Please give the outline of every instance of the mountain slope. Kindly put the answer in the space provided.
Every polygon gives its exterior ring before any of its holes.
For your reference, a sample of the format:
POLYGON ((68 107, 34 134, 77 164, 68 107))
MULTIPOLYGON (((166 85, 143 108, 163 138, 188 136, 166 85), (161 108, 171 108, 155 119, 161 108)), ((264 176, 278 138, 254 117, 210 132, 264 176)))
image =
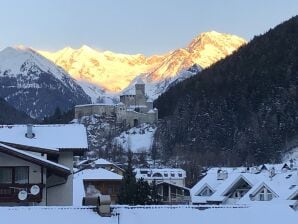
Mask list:
POLYGON ((0 98, 0 124, 17 124, 26 123, 30 123, 35 122, 29 116, 22 112, 17 111, 17 110, 7 103, 4 99, 0 98))
POLYGON ((213 165, 224 165, 255 164, 263 162, 270 162, 280 159, 282 153, 295 146, 290 144, 297 139, 298 133, 298 41, 298 18, 297 16, 262 35, 255 38, 245 46, 241 48, 234 54, 206 69, 198 75, 184 81, 171 88, 156 100, 155 105, 159 110, 159 115, 165 119, 158 129, 156 136, 157 141, 156 145, 163 145, 164 156, 168 158, 170 154, 180 154, 184 156, 188 156, 199 158, 199 163, 204 166, 213 165))
POLYGON ((198 64, 201 67, 205 68, 230 54, 241 46, 246 43, 243 39, 233 35, 217 33, 213 31, 204 33, 197 37, 185 48, 178 49, 167 53, 163 55, 156 55, 149 57, 139 54, 133 55, 119 54, 108 51, 100 52, 87 46, 83 46, 79 49, 65 48, 59 51, 52 53, 50 52, 38 51, 43 55, 58 65, 62 67, 72 75, 76 80, 81 80, 95 84, 104 90, 115 93, 124 90, 135 78, 141 74, 146 74, 145 84, 156 83, 177 76, 181 71, 186 69, 194 64, 198 64))
POLYGON ((26 113, 32 117, 39 119, 52 114, 58 106, 63 111, 68 109, 77 104, 90 102, 90 97, 86 95, 82 89, 65 71, 31 49, 23 47, 15 47, 17 48, 8 47, 0 52, 0 84, 2 88, 0 90, 0 97, 4 98, 8 103, 12 105, 17 109, 26 113))

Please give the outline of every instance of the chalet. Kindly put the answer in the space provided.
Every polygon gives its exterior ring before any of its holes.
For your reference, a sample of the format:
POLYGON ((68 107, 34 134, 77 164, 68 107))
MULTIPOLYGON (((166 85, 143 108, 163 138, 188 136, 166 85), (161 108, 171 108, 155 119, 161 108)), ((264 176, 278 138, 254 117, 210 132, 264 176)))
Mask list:
POLYGON ((297 168, 292 163, 291 165, 285 164, 268 164, 257 167, 250 167, 248 168, 244 167, 228 168, 230 167, 222 168, 213 168, 207 171, 206 175, 191 189, 192 204, 252 204, 268 202, 272 203, 279 202, 286 203, 292 206, 297 203, 298 197, 298 173, 297 168))
POLYGON ((84 169, 89 169, 100 168, 108 170, 120 175, 123 176, 124 170, 119 166, 105 159, 101 158, 94 160, 88 159, 80 161, 79 161, 76 163, 77 171, 78 172, 84 169))
POLYGON ((73 155, 80 155, 88 148, 86 131, 84 125, 72 124, 67 125, 12 125, 0 126, 0 205, 13 206, 18 205, 69 206, 73 205, 73 155))
POLYGON ((158 193, 160 197, 163 204, 186 204, 190 203, 190 188, 185 187, 185 183, 186 173, 183 169, 173 168, 156 169, 144 168, 139 168, 134 170, 137 179, 143 179, 150 184, 155 183, 157 186, 158 193))
POLYGON ((94 198, 99 197, 103 195, 109 195, 111 199, 111 204, 116 204, 118 200, 118 194, 119 194, 123 176, 108 170, 101 168, 95 168, 91 169, 85 169, 78 172, 74 175, 74 205, 81 206, 86 198, 94 198))

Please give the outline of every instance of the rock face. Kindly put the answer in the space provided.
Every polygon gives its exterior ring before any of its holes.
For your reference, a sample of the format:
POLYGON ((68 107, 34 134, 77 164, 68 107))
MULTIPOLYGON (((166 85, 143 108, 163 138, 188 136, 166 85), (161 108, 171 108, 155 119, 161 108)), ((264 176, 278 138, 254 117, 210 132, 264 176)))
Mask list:
POLYGON ((56 108, 58 107, 63 111, 67 110, 77 104, 87 103, 91 102, 90 98, 69 74, 59 67, 30 48, 20 47, 15 47, 17 48, 8 47, 0 52, 0 97, 4 98, 7 102, 16 108, 17 110, 22 111, 34 118, 40 119, 44 117, 53 114, 56 108))
POLYGON ((95 84, 104 90, 115 93, 123 90, 135 79, 141 74, 146 84, 158 83, 165 80, 175 77, 184 70, 196 64, 203 68, 207 67, 230 54, 241 46, 247 42, 243 39, 233 35, 219 33, 214 31, 203 33, 191 41, 191 43, 185 48, 178 49, 167 53, 163 55, 156 55, 149 57, 139 54, 133 55, 119 54, 108 51, 100 52, 87 46, 83 46, 79 49, 65 48, 59 51, 51 53, 52 52, 38 51, 44 56, 63 68, 71 74, 76 80, 81 80, 95 84))

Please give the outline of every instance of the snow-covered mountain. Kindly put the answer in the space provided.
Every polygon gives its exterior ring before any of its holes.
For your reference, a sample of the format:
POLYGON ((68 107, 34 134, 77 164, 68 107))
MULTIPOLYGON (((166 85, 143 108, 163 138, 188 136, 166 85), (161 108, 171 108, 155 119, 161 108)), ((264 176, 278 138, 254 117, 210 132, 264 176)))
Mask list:
POLYGON ((192 76, 198 74, 201 70, 202 72, 202 68, 196 64, 195 64, 190 67, 190 68, 186 69, 182 69, 176 76, 172 76, 159 80, 152 80, 151 78, 151 74, 142 74, 138 76, 131 82, 129 86, 122 91, 121 94, 135 94, 135 84, 141 80, 145 83, 146 83, 146 93, 147 97, 153 100, 163 93, 172 86, 173 86, 182 81, 192 76))
POLYGON ((62 110, 67 110, 77 104, 87 103, 92 102, 90 98, 76 82, 67 72, 33 50, 22 46, 17 47, 10 47, 6 48, 0 52, 0 97, 4 98, 8 103, 12 105, 17 109, 26 113, 34 118, 41 118, 53 114, 56 108, 58 107, 62 110))
POLYGON ((241 46, 247 42, 245 40, 234 35, 220 33, 213 31, 201 34, 192 40, 187 47, 171 51, 163 55, 155 55, 148 57, 141 54, 132 55, 115 53, 108 51, 101 52, 84 45, 78 49, 73 49, 69 47, 63 49, 56 52, 51 52, 39 51, 39 53, 51 60, 58 65, 62 67, 72 75, 75 79, 94 84, 101 89, 95 91, 106 91, 114 93, 119 93, 129 86, 131 86, 137 78, 142 78, 148 86, 158 85, 155 87, 149 87, 149 89, 162 89, 157 86, 167 85, 165 84, 174 77, 181 75, 181 72, 195 64, 199 65, 201 68, 205 68, 230 54, 241 46))

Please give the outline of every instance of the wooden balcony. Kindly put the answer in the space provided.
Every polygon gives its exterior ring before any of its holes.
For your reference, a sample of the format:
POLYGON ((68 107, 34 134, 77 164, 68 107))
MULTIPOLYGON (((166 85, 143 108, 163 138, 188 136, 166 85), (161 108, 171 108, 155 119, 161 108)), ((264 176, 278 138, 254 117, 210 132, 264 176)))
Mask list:
POLYGON ((0 203, 11 203, 30 202, 36 202, 38 203, 42 201, 42 193, 44 185, 42 184, 0 184, 0 203), (28 196, 26 200, 22 201, 18 199, 18 193, 23 190, 25 190, 28 194, 28 196), (30 194, 30 188, 34 185, 38 185, 40 188, 40 192, 36 195, 34 195, 30 194))

